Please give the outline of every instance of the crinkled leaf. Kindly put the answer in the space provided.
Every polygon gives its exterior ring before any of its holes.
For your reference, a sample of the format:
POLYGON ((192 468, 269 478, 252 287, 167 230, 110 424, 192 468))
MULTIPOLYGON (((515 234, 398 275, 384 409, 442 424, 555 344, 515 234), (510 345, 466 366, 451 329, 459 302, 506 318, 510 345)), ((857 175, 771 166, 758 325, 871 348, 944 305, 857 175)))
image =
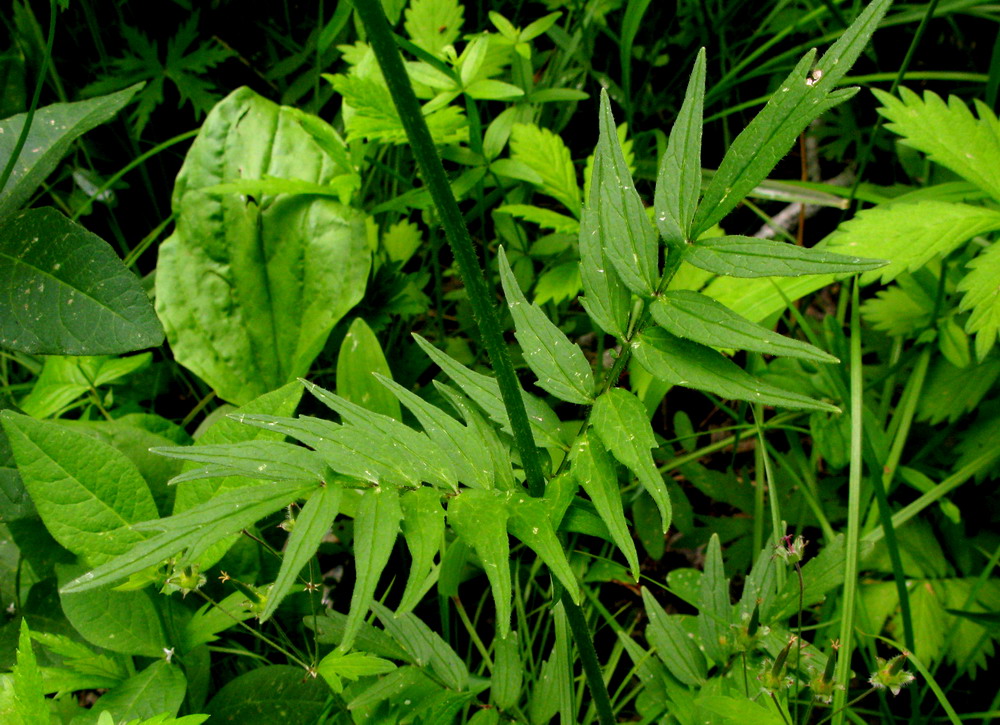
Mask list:
POLYGON ((613 388, 597 398, 592 410, 590 422, 606 448, 612 452, 616 459, 632 471, 655 502, 660 513, 663 534, 668 531, 672 519, 672 510, 668 491, 661 475, 655 466, 651 453, 656 444, 651 426, 643 405, 632 393, 620 388, 613 388))
POLYGON ((366 492, 362 498, 355 516, 354 537, 355 564, 357 572, 344 634, 338 650, 344 652, 349 652, 370 608, 378 581, 388 562, 397 537, 402 516, 398 492, 390 488, 378 487, 366 492))
POLYGON ((122 353, 159 345, 163 340, 163 329, 137 276, 128 270, 106 242, 52 208, 27 209, 0 218, 0 346, 32 354, 93 355, 122 353))
POLYGON ((346 400, 383 415, 401 420, 401 413, 399 403, 391 393, 372 376, 376 373, 391 379, 392 375, 381 346, 374 333, 362 317, 357 317, 351 324, 341 344, 337 360, 336 380, 337 384, 337 393, 346 400))
POLYGON ((632 344, 637 360, 654 376, 673 385, 680 385, 712 393, 726 399, 744 400, 767 405, 797 409, 839 411, 836 407, 800 394, 770 385, 754 377, 713 349, 672 335, 664 330, 653 329, 642 332, 632 344))
POLYGON ((837 358, 811 345, 784 336, 750 321, 709 297, 693 291, 680 290, 666 292, 655 299, 651 307, 652 316, 658 324, 673 335, 716 348, 749 350, 774 355, 782 355, 829 363, 837 362, 837 358))
POLYGON ((512 587, 509 561, 510 552, 507 528, 508 509, 504 497, 487 491, 465 490, 448 502, 448 522, 458 535, 475 551, 481 562, 488 579, 496 609, 497 629, 499 636, 506 637, 510 630, 512 587))
POLYGON ((264 610, 260 615, 260 621, 266 621, 275 611, 285 596, 291 592, 301 571, 314 557, 324 537, 329 530, 340 508, 343 492, 341 488, 333 485, 327 485, 318 489, 305 504, 295 520, 295 524, 283 553, 281 566, 273 585, 268 594, 267 603, 264 610))
POLYGON ((136 468, 123 453, 105 443, 56 423, 40 421, 5 410, 2 414, 2 423, 22 480, 47 528, 55 540, 90 564, 99 564, 127 551, 145 538, 130 528, 131 524, 158 517, 158 512, 148 486, 136 468))
POLYGON ((595 156, 589 208, 595 211, 602 246, 607 257, 611 260, 621 279, 633 292, 645 296, 651 296, 659 279, 658 257, 659 247, 656 232, 646 213, 643 203, 637 192, 620 144, 606 91, 601 91, 600 134, 595 156))
POLYGON ((172 206, 177 218, 176 230, 160 247, 156 281, 156 304, 177 361, 203 378, 224 399, 241 404, 305 374, 338 320, 363 297, 371 261, 364 214, 325 197, 296 194, 265 195, 258 199, 238 194, 219 195, 208 190, 218 184, 271 177, 325 184, 347 171, 327 149, 330 133, 318 138, 297 110, 279 106, 242 87, 228 96, 211 111, 187 154, 173 191, 172 206))
MULTIPOLYGON (((59 103, 39 108, 33 117, 32 124, 11 174, 0 194, 0 218, 8 216, 26 203, 48 175, 52 172, 77 138, 88 131, 112 119, 132 98, 142 88, 142 84, 136 84, 118 92, 73 103, 59 103)), ((27 118, 27 113, 21 113, 0 121, 0 169, 8 163, 27 118)))
POLYGON ((500 276, 515 327, 515 335, 521 346, 525 360, 537 377, 539 386, 562 400, 583 405, 589 404, 593 400, 594 380, 590 365, 579 346, 572 343, 541 309, 527 302, 508 263, 502 247, 499 253, 500 276))
POLYGON ((890 4, 892 0, 874 0, 859 16, 813 68, 815 49, 807 53, 782 83, 765 107, 733 142, 707 188, 696 213, 690 238, 695 238, 721 220, 759 183, 766 177, 810 122, 826 111, 854 95, 857 88, 837 89, 838 82, 851 68, 867 43, 890 4))
POLYGON ((583 435, 578 441, 572 455, 572 474, 584 489, 606 526, 611 537, 628 562, 633 578, 638 582, 639 572, 638 557, 624 512, 624 508, 615 465, 598 436, 583 435))
POLYGON ((441 493, 431 488, 425 487, 403 493, 399 499, 402 512, 402 530, 411 558, 410 571, 398 609, 400 615, 409 612, 418 604, 425 590, 424 584, 431 572, 435 555, 441 546, 443 540, 445 527, 445 513, 441 503, 441 493))
POLYGON ((706 61, 705 48, 700 48, 687 88, 683 103, 672 128, 665 153, 660 160, 654 199, 656 223, 663 238, 669 245, 679 245, 691 240, 690 232, 701 189, 701 156, 703 109, 705 89, 706 61))
POLYGON ((585 294, 580 301, 590 317, 606 332, 620 339, 625 337, 630 311, 630 295, 608 257, 597 212, 587 208, 582 211, 579 238, 581 283, 585 294))
POLYGON ((828 273, 856 273, 879 268, 887 265, 885 261, 831 253, 832 246, 817 249, 802 247, 783 242, 738 236, 727 236, 703 240, 684 248, 684 259, 694 266, 716 274, 743 278, 810 275, 828 273))

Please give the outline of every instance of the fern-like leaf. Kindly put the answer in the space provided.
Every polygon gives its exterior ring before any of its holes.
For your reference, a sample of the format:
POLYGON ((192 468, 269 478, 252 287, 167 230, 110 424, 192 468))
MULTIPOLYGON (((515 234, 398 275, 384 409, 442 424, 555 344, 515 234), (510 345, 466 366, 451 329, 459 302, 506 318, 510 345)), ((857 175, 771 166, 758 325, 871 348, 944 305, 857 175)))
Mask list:
POLYGON ((983 360, 993 347, 1000 331, 1000 256, 1000 245, 994 244, 966 265, 972 270, 958 283, 958 290, 965 293, 959 309, 963 311, 972 310, 965 327, 967 333, 976 335, 975 346, 977 359, 983 360))

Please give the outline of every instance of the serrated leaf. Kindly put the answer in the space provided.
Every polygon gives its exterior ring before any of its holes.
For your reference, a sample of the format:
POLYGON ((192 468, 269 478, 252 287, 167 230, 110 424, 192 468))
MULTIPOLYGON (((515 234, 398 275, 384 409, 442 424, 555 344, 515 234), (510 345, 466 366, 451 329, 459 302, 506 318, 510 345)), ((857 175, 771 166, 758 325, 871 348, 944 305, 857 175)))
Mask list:
POLYGON ((459 35, 463 21, 464 8, 455 0, 412 0, 404 14, 405 19, 404 27, 412 42, 438 58, 444 58, 443 50, 445 46, 453 44, 459 35))
POLYGON ((411 556, 410 571, 398 609, 399 614, 409 613, 418 603, 425 590, 423 584, 431 572, 434 558, 440 547, 444 537, 445 523, 445 513, 441 503, 441 494, 433 489, 426 487, 403 493, 399 499, 402 513, 402 532, 411 556))
POLYGON ((664 241, 670 245, 679 245, 691 240, 690 232, 701 189, 701 156, 703 109, 705 89, 706 61, 705 48, 700 48, 687 88, 682 106, 671 130, 666 151, 660 160, 654 199, 656 224, 664 241))
POLYGON ((606 526, 611 537, 628 562, 633 578, 638 582, 639 572, 638 557, 624 512, 624 508, 615 465, 605 449, 599 437, 585 434, 579 438, 573 451, 571 472, 579 484, 583 487, 606 526))
POLYGON ((933 201, 881 205, 861 212, 852 220, 842 225, 830 237, 825 250, 851 252, 858 248, 877 248, 879 255, 890 260, 889 264, 876 271, 867 271, 861 278, 861 284, 867 284, 879 279, 884 284, 906 271, 914 271, 939 255, 946 255, 974 236, 1000 228, 1000 212, 988 208, 957 203, 933 201))
POLYGON ((651 426, 643 405, 634 395, 621 388, 613 388, 597 398, 591 412, 590 422, 603 444, 624 465, 634 473, 643 487, 655 502, 660 513, 662 532, 666 533, 672 521, 672 510, 668 491, 661 475, 655 466, 651 453, 656 444, 651 426))
POLYGON ((508 204, 498 207, 495 211, 509 214, 516 218, 536 224, 543 229, 548 229, 559 233, 578 234, 580 227, 580 222, 572 217, 548 209, 526 204, 508 204))
POLYGON ((899 87, 899 99, 878 89, 871 89, 882 105, 878 112, 890 121, 885 127, 902 136, 906 144, 928 155, 931 160, 946 167, 990 194, 995 199, 1000 199, 1000 170, 995 162, 1000 156, 1000 122, 990 108, 978 99, 974 100, 979 119, 975 118, 962 100, 950 95, 947 104, 933 91, 925 90, 923 99, 907 88, 899 87))
POLYGON ((783 242, 738 236, 726 236, 699 241, 684 248, 684 259, 694 266, 716 274, 744 278, 783 276, 788 277, 828 273, 858 273, 886 266, 884 261, 831 253, 832 246, 817 249, 802 247, 783 242))
POLYGON ((551 302, 558 304, 575 297, 581 292, 582 286, 580 274, 580 266, 578 262, 567 262, 555 266, 542 273, 535 282, 533 303, 538 306, 551 302))
POLYGON ((713 349, 674 336, 664 330, 653 329, 642 332, 632 344, 637 360, 654 376, 673 385, 680 385, 713 393, 727 399, 745 400, 756 403, 796 409, 839 411, 836 407, 794 392, 783 390, 755 378, 713 349))
POLYGON ((217 634, 224 631, 249 618, 256 616, 245 594, 237 589, 220 602, 208 602, 198 609, 183 626, 180 635, 179 651, 184 654, 203 644, 207 644, 218 640, 217 634))
POLYGON ((512 587, 509 561, 510 552, 507 528, 508 510, 504 498, 488 491, 466 490, 448 501, 448 522, 459 537, 471 547, 479 558, 489 581, 496 610, 497 629, 499 636, 506 637, 510 630, 512 587))
POLYGON ((581 283, 585 294, 580 301, 590 317, 606 332, 620 339, 624 339, 629 317, 630 294, 607 256, 597 212, 588 208, 582 211, 579 238, 581 283))
MULTIPOLYGON (((212 543, 246 527, 313 491, 316 485, 292 487, 286 482, 275 482, 225 492, 202 504, 175 516, 145 523, 141 530, 162 532, 135 545, 130 550, 70 582, 61 590, 65 593, 85 591, 117 581, 143 569, 157 564, 187 547, 197 545, 203 550, 212 543)), ((140 527, 132 526, 138 532, 140 527)))
POLYGON ((897 283, 883 290, 879 290, 874 297, 867 300, 860 306, 863 319, 875 329, 883 331, 890 335, 897 336, 913 334, 929 327, 935 307, 935 301, 922 286, 913 281, 912 277, 905 274, 898 279, 897 283))
POLYGON ((11 673, 13 702, 7 704, 11 709, 3 708, 0 712, 11 725, 32 725, 49 722, 50 712, 43 685, 42 676, 32 649, 30 630, 26 619, 21 619, 16 661, 11 673))
POLYGON ((357 317, 351 324, 341 344, 337 360, 336 382, 338 394, 345 399, 372 411, 401 421, 401 413, 398 401, 385 387, 377 382, 373 375, 378 374, 391 379, 392 375, 381 346, 374 333, 362 317, 357 317))
MULTIPOLYGON (((511 432, 508 416, 501 397, 498 384, 495 378, 474 372, 436 348, 415 332, 413 336, 419 345, 432 359, 491 419, 500 424, 505 432, 511 432)), ((564 444, 558 437, 559 420, 549 406, 541 400, 522 391, 522 395, 536 445, 547 448, 564 448, 564 444)))
POLYGON ((620 144, 606 91, 601 91, 600 134, 595 156, 589 208, 596 212, 602 247, 623 281, 632 291, 642 296, 652 296, 659 279, 658 253, 659 249, 657 234, 646 213, 643 203, 634 187, 634 183, 620 144))
POLYGON ((338 647, 338 651, 347 652, 352 648, 356 637, 370 608, 378 581, 390 558, 397 536, 402 515, 398 492, 393 489, 378 487, 367 491, 361 499, 355 518, 355 530, 354 548, 357 573, 342 641, 338 647))
MULTIPOLYGON (((0 193, 0 218, 10 215, 26 203, 44 180, 55 168, 77 138, 91 129, 112 119, 132 98, 143 84, 136 84, 118 92, 73 103, 59 103, 39 108, 34 115, 28 134, 10 175, 0 193)), ((0 169, 8 163, 27 119, 27 113, 20 113, 0 121, 0 169)))
POLYGON ((269 592, 265 609, 260 615, 260 621, 266 621, 276 611, 279 604, 292 590, 301 571, 315 555, 323 538, 331 526, 340 508, 343 493, 340 487, 328 485, 319 488, 308 500, 295 520, 295 524, 283 553, 281 567, 269 592))
POLYGON ((985 396, 989 393, 1000 374, 1000 361, 994 357, 989 357, 981 363, 965 368, 956 367, 944 359, 937 359, 932 362, 917 409, 917 419, 935 425, 945 420, 954 423, 964 414, 976 408, 985 396))
POLYGON ((570 152, 560 136, 547 129, 532 124, 516 123, 512 126, 510 139, 511 157, 514 161, 522 163, 536 173, 540 179, 540 191, 556 199, 572 212, 573 216, 579 216, 581 207, 579 186, 575 169, 570 152))
POLYGON ((88 355, 117 354, 159 345, 163 340, 163 329, 138 278, 126 268, 106 242, 52 208, 25 209, 0 219, 0 346, 32 354, 88 355))
POLYGON ((579 346, 572 343, 541 309, 528 303, 520 289, 501 246, 499 253, 499 265, 502 284, 515 325, 515 335, 521 346, 525 361, 535 374, 539 386, 561 400, 584 405, 592 402, 595 383, 590 365, 579 346))
POLYGON ((132 524, 157 517, 158 513, 148 485, 128 458, 110 445, 56 423, 40 421, 5 410, 0 417, 22 480, 48 530, 55 540, 88 563, 101 564, 126 551, 145 538, 130 528, 132 524))
POLYGON ((855 94, 857 89, 836 89, 839 80, 850 70, 890 5, 891 0, 874 0, 859 16, 813 68, 815 49, 807 53, 782 83, 765 107, 733 142, 703 196, 692 225, 691 238, 695 238, 721 220, 758 184, 764 179, 812 120, 855 94))
POLYGON ((838 362, 837 358, 809 344, 789 338, 749 321, 711 298, 696 292, 681 290, 666 292, 655 299, 651 307, 652 316, 658 324, 673 335, 715 348, 749 350, 774 355, 781 355, 829 363, 838 362))
POLYGON ((975 346, 977 360, 983 360, 993 347, 1000 332, 1000 304, 998 304, 998 292, 1000 292, 1000 245, 994 244, 979 254, 966 265, 970 270, 957 285, 957 290, 964 293, 959 309, 963 311, 972 311, 964 329, 969 333, 976 335, 975 346))
POLYGON ((334 693, 341 694, 343 690, 342 678, 355 681, 362 677, 371 676, 388 673, 396 669, 396 665, 390 661, 361 652, 344 653, 334 650, 325 656, 316 667, 318 674, 324 678, 334 693))

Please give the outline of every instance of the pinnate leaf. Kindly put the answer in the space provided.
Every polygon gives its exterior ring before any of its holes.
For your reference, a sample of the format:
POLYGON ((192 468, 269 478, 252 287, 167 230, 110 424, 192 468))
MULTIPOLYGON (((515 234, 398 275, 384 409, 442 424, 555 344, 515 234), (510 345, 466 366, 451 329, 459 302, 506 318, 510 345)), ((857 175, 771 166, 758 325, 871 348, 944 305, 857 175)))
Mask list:
POLYGON ((362 317, 357 317, 351 324, 341 345, 337 360, 336 382, 338 394, 344 399, 375 412, 401 421, 401 413, 399 403, 395 397, 372 376, 376 373, 391 379, 391 372, 380 343, 374 333, 362 317))

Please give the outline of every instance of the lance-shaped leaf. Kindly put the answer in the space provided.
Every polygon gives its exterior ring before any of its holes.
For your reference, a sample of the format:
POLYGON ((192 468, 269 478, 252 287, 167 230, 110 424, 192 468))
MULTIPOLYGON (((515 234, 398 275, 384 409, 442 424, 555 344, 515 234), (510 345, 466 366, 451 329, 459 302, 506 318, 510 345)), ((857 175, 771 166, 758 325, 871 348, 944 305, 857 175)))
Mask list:
POLYGON ((91 565, 104 563, 142 541, 144 537, 130 528, 130 524, 156 518, 158 514, 150 489, 132 462, 122 453, 108 444, 56 423, 41 421, 6 410, 2 414, 2 423, 24 485, 45 525, 55 540, 91 565))
POLYGON ((497 636, 493 642, 493 653, 494 665, 491 678, 490 695, 492 701, 499 709, 509 709, 515 707, 520 697, 524 673, 524 662, 519 652, 518 643, 518 637, 516 631, 511 631, 506 638, 497 636))
POLYGON ((605 449, 599 437, 586 434, 578 440, 572 455, 572 474, 586 492, 608 530, 613 540, 628 562, 633 578, 638 581, 639 574, 639 565, 637 553, 625 515, 615 464, 605 449))
POLYGON ((340 487, 329 485, 320 488, 310 497, 295 520, 295 524, 283 553, 281 566, 273 585, 268 594, 267 603, 259 618, 265 622, 274 613, 281 602, 292 590, 301 571, 315 555, 324 537, 331 526, 340 509, 343 491, 340 487))
POLYGON ((582 593, 565 554, 564 547, 555 534, 551 519, 551 510, 548 502, 542 499, 528 497, 526 493, 510 492, 508 496, 508 509, 510 513, 508 524, 511 533, 533 550, 562 584, 575 603, 579 604, 582 598, 582 593))
POLYGON ((834 273, 856 273, 879 268, 886 265, 886 261, 833 253, 825 250, 802 247, 783 242, 738 236, 726 236, 701 241, 686 247, 684 251, 684 260, 695 266, 715 274, 745 278, 780 276, 789 277, 813 274, 834 273))
POLYGON ((650 329, 640 334, 632 344, 636 358, 649 373, 668 383, 710 392, 726 399, 742 400, 787 408, 840 412, 835 406, 789 391, 768 384, 752 376, 720 353, 703 345, 676 337, 662 329, 650 329))
POLYGON ((337 650, 344 652, 349 652, 370 608, 378 581, 389 560, 397 536, 402 515, 398 491, 385 487, 371 489, 361 498, 355 518, 354 539, 355 562, 357 573, 343 638, 337 650))
POLYGON ((418 617, 411 613, 394 612, 375 600, 372 604, 372 610, 383 624, 387 632, 411 655, 414 662, 420 666, 429 665, 447 686, 454 690, 465 690, 469 683, 469 672, 463 661, 451 646, 418 617))
POLYGON ((783 82, 767 104, 731 145, 705 192, 694 218, 690 237, 695 238, 721 220, 759 183, 766 177, 804 129, 818 116, 854 95, 858 88, 836 89, 838 82, 849 71, 867 43, 892 0, 874 0, 813 68, 815 49, 807 53, 783 82))
POLYGON ((659 279, 657 234, 646 213, 644 205, 637 192, 619 141, 607 94, 602 88, 600 115, 600 134, 595 156, 589 208, 596 212, 602 247, 623 281, 632 291, 642 296, 651 296, 659 279))
POLYGON ((537 377, 539 386, 561 400, 582 405, 588 405, 593 399, 594 380, 590 365, 579 346, 572 343, 541 309, 527 301, 520 289, 501 246, 499 253, 499 263, 501 280, 515 326, 515 335, 521 346, 525 360, 537 377))
POLYGON ((488 445, 471 426, 464 425, 444 411, 397 383, 376 373, 375 378, 393 393, 418 421, 427 435, 448 456, 459 482, 474 488, 493 488, 493 463, 490 458, 488 445))
POLYGON ((291 487, 287 482, 274 482, 225 492, 207 502, 172 517, 147 522, 142 526, 132 526, 137 531, 161 531, 162 533, 140 542, 125 553, 70 582, 61 590, 67 593, 87 590, 123 579, 136 572, 159 563, 191 545, 205 541, 205 537, 217 541, 252 524, 315 490, 315 485, 291 487))
POLYGON ((382 385, 372 376, 377 373, 391 379, 391 372, 378 339, 363 318, 357 317, 352 323, 341 345, 337 360, 336 382, 338 394, 345 399, 370 410, 401 421, 399 401, 382 385))
POLYGON ((621 388, 613 388, 597 398, 592 410, 591 423, 603 443, 619 461, 634 473, 643 487, 653 499, 660 513, 663 533, 668 531, 672 518, 672 509, 667 488, 653 461, 651 450, 657 446, 645 407, 634 395, 621 388))
POLYGON ((724 643, 732 637, 730 626, 733 610, 729 595, 729 582, 725 575, 720 543, 718 534, 712 534, 706 551, 705 566, 700 585, 699 610, 699 630, 706 654, 717 663, 723 663, 729 654, 729 648, 724 643))
POLYGON ((31 644, 31 635, 26 618, 21 618, 18 643, 16 662, 12 668, 9 681, 13 691, 10 698, 5 704, 4 710, 10 718, 11 725, 28 725, 39 722, 48 722, 50 718, 49 703, 45 696, 42 672, 37 664, 31 644))
POLYGON ((490 459, 493 472, 493 480, 496 487, 502 490, 512 490, 518 485, 515 481, 509 447, 501 441, 494 427, 480 413, 476 406, 459 392, 435 379, 434 385, 464 419, 468 427, 474 431, 478 439, 483 442, 483 451, 490 459))
POLYGON ((590 317, 606 332, 620 339, 624 339, 628 324, 630 295, 607 256, 603 245, 597 211, 587 208, 582 211, 579 236, 581 282, 585 295, 579 300, 590 317))
POLYGON ((509 561, 510 553, 507 529, 508 508, 504 497, 488 491, 467 490, 452 498, 448 504, 448 521, 459 537, 471 547, 479 558, 489 581, 496 610, 497 629, 500 637, 506 637, 510 629, 512 586, 509 561))
POLYGON ((441 493, 431 488, 423 487, 402 494, 400 501, 402 513, 402 530, 411 558, 410 571, 398 609, 399 613, 409 612, 417 605, 426 590, 425 583, 431 574, 434 557, 440 547, 443 540, 445 527, 445 513, 441 503, 441 493))
MULTIPOLYGON (((155 447, 149 450, 160 455, 203 463, 212 464, 212 475, 240 475, 264 480, 323 481, 328 475, 327 466, 319 456, 302 447, 278 441, 243 441, 238 443, 210 446, 155 447)), ((188 480, 192 478, 191 472, 183 475, 178 480, 188 480)))
MULTIPOLYGON (((459 385, 462 389, 489 417, 502 426, 505 432, 512 432, 496 379, 473 371, 469 369, 432 345, 423 338, 414 333, 413 337, 421 347, 447 375, 459 385)), ((565 448, 556 432, 559 426, 559 419, 547 404, 538 398, 522 391, 522 395, 536 445, 547 448, 565 448)))
POLYGON ((673 125, 665 152, 660 161, 654 200, 655 216, 656 223, 662 237, 670 245, 677 246, 691 240, 690 232, 701 189, 701 152, 704 96, 705 92, 706 58, 705 48, 701 48, 697 56, 681 109, 673 125))
POLYGON ((411 471, 412 478, 418 481, 425 481, 439 487, 458 488, 455 474, 444 452, 425 435, 395 419, 369 410, 346 400, 307 381, 302 381, 310 393, 341 416, 344 423, 333 438, 344 442, 346 436, 366 438, 384 442, 393 452, 385 456, 384 461, 396 460, 411 471))
POLYGON ((98 355, 122 353, 158 345, 163 341, 163 329, 137 276, 128 270, 106 242, 52 208, 23 210, 0 220, 0 346, 33 354, 98 355))
MULTIPOLYGON (((74 103, 57 103, 38 109, 34 116, 24 144, 12 168, 12 172, 0 194, 0 218, 12 213, 28 201, 36 189, 55 168, 77 138, 84 133, 112 119, 144 85, 140 83, 114 93, 74 103)), ((0 121, 0 171, 12 156, 28 114, 22 113, 0 121)))
POLYGON ((707 673, 705 657, 694 640, 687 633, 681 622, 681 615, 668 615, 644 586, 642 592, 644 606, 649 620, 646 636, 658 656, 676 678, 685 684, 695 686, 704 684, 707 673))
POLYGON ((652 316, 658 324, 673 335, 716 348, 749 350, 768 354, 795 357, 827 363, 838 362, 837 358, 809 344, 786 337, 748 320, 711 298, 693 291, 680 290, 667 292, 655 299, 651 307, 652 316))

